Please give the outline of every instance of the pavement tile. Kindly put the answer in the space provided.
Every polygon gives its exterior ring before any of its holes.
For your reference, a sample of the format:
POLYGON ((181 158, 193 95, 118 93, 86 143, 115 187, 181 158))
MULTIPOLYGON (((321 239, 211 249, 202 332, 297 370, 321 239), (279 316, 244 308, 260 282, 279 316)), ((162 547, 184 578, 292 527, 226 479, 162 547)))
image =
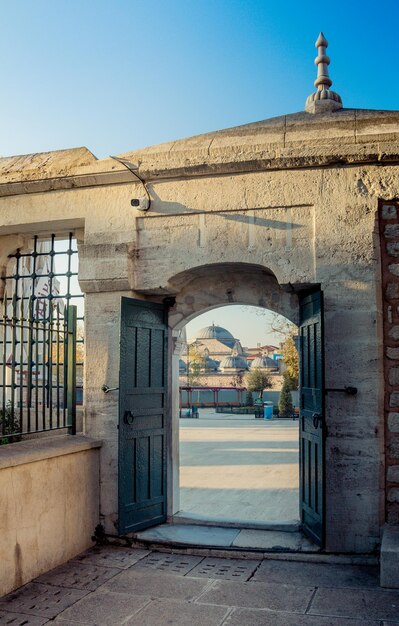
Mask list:
POLYGON ((180 555, 157 552, 153 552, 141 560, 132 568, 136 570, 140 569, 164 571, 167 573, 184 576, 203 560, 204 557, 200 556, 180 555))
POLYGON ((175 626, 219 626, 228 611, 227 607, 210 606, 194 604, 186 602, 179 603, 171 600, 164 600, 156 599, 148 605, 134 617, 124 623, 124 626, 164 626, 168 625, 175 626))
POLYGON ((305 613, 315 588, 289 585, 257 583, 248 582, 242 583, 217 580, 201 597, 199 602, 213 604, 239 607, 258 608, 266 608, 270 609, 290 611, 298 613, 305 613))
POLYGON ((241 559, 213 558, 209 557, 202 560, 202 562, 192 569, 189 576, 198 577, 203 577, 213 579, 238 580, 247 581, 259 565, 261 561, 241 559))
POLYGON ((138 549, 112 546, 106 546, 102 547, 95 547, 77 556, 73 560, 84 564, 97 565, 103 567, 126 569, 130 567, 146 556, 150 554, 149 550, 138 549))
POLYGON ((336 618, 294 614, 290 613, 265 610, 258 610, 236 609, 227 617, 222 626, 379 626, 379 620, 364 620, 336 618))
POLYGON ((0 610, 0 626, 41 626, 47 623, 49 619, 40 617, 23 614, 11 613, 6 613, 0 610))
POLYGON ((256 548, 267 550, 290 550, 295 551, 300 549, 301 536, 300 533, 288 533, 281 531, 270 531, 245 529, 240 531, 238 535, 233 542, 233 546, 239 547, 256 548))
POLYGON ((128 593, 149 596, 152 598, 172 598, 185 601, 191 601, 198 597, 201 593, 207 589, 212 581, 185 577, 170 574, 146 571, 142 569, 131 568, 122 572, 109 581, 105 583, 105 588, 111 591, 122 593, 128 593))
POLYGON ((327 615, 341 617, 348 617, 387 620, 398 620, 399 616, 399 591, 392 591, 381 589, 343 589, 322 588, 317 590, 308 614, 327 615))
POLYGON ((29 583, 16 591, 9 594, 0 600, 0 609, 14 613, 41 616, 50 618, 54 617, 83 597, 89 592, 78 589, 68 589, 51 585, 35 583, 29 583))
POLYGON ((183 524, 164 524, 136 533, 136 539, 161 543, 173 542, 173 543, 198 546, 202 545, 207 546, 223 547, 230 546, 239 533, 239 529, 183 524))
POLYGON ((88 595, 61 613, 53 623, 65 626, 65 622, 94 625, 109 626, 115 626, 123 623, 130 618, 150 601, 150 597, 131 594, 124 594, 105 591, 102 589, 88 595))
POLYGON ((378 566, 359 566, 297 562, 264 560, 253 576, 250 582, 263 582, 285 584, 291 584, 295 581, 298 585, 324 587, 379 587, 379 570, 378 566))
POLYGON ((92 591, 96 589, 106 581, 122 571, 116 568, 107 568, 89 564, 85 564, 74 561, 69 562, 42 575, 34 581, 42 583, 75 589, 86 589, 92 591))

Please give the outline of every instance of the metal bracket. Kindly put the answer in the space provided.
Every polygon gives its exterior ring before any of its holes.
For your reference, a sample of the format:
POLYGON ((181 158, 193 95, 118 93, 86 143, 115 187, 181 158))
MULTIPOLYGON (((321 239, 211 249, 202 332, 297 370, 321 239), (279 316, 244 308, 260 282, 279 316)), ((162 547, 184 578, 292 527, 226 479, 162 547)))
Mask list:
POLYGON ((345 388, 339 388, 335 389, 329 388, 325 389, 325 393, 332 392, 339 392, 344 393, 348 395, 352 395, 353 396, 357 394, 358 390, 356 387, 348 386, 343 387, 345 388))
POLYGON ((101 390, 106 394, 107 394, 112 391, 119 390, 119 387, 111 388, 108 386, 104 384, 103 386, 102 384, 101 390))

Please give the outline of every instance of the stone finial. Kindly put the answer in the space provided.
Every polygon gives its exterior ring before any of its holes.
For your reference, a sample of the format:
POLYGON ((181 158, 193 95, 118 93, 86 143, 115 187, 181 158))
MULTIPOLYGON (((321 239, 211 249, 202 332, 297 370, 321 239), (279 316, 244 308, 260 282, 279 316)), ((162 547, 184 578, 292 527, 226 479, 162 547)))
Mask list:
POLYGON ((314 83, 318 90, 307 97, 305 109, 308 113, 326 112, 334 111, 342 108, 342 102, 340 96, 330 89, 332 82, 329 76, 328 67, 330 60, 326 54, 326 50, 328 43, 321 31, 314 46, 318 49, 318 55, 314 61, 318 68, 318 73, 317 78, 314 83))

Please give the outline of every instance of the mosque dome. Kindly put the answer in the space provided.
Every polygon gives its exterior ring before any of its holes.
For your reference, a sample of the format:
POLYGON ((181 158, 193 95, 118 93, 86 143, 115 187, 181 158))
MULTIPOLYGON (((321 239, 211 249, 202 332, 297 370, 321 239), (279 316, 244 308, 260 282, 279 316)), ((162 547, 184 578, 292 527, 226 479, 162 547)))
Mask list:
POLYGON ((249 368, 248 363, 244 357, 238 356, 229 355, 221 361, 220 366, 223 370, 227 369, 248 370, 249 368))
POLYGON ((226 329, 222 327, 213 324, 211 325, 200 329, 196 335, 195 339, 215 339, 223 343, 227 346, 232 348, 235 344, 235 339, 231 333, 226 329))
POLYGON ((273 368, 277 370, 278 366, 277 362, 273 359, 269 357, 265 356, 259 356, 252 360, 251 369, 260 368, 260 369, 269 368, 273 368))

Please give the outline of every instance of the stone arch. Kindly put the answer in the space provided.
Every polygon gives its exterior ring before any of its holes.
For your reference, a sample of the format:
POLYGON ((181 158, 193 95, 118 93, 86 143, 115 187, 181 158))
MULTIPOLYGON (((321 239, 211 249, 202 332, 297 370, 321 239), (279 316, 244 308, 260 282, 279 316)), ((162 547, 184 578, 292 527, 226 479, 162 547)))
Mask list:
POLYGON ((233 263, 220 263, 195 267, 177 274, 169 279, 168 284, 170 291, 174 293, 176 299, 174 307, 170 310, 169 323, 175 335, 187 322, 204 312, 220 306, 239 304, 256 306, 267 309, 282 315, 294 323, 298 325, 298 300, 294 288, 290 285, 280 285, 272 271, 260 265, 238 262, 233 263))

